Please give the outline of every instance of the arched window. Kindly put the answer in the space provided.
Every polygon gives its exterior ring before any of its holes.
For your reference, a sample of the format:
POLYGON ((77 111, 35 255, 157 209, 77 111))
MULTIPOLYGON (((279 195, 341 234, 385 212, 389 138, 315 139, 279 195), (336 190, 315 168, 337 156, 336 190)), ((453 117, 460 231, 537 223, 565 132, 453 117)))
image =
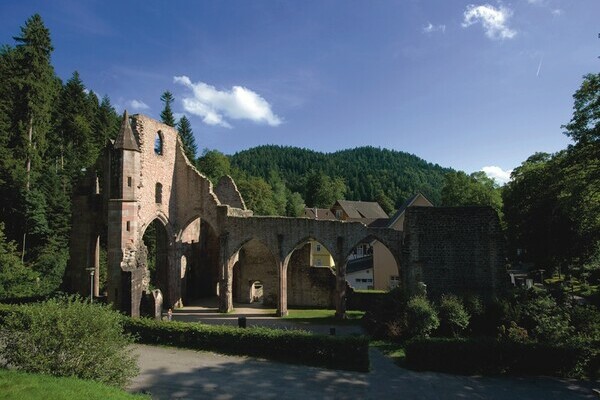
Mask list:
POLYGON ((158 204, 162 204, 162 188, 163 188, 161 183, 156 183, 155 188, 155 203, 158 204))
POLYGON ((154 150, 155 154, 159 155, 163 155, 163 136, 161 131, 158 131, 155 137, 154 146, 154 150))

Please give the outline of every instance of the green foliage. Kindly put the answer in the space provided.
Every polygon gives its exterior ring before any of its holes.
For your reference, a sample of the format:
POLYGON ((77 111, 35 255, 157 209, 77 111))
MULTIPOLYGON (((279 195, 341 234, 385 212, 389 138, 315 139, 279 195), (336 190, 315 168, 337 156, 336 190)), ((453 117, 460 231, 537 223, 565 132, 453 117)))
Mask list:
POLYGON ((338 200, 344 199, 345 194, 347 189, 343 179, 338 177, 332 178, 321 172, 314 171, 306 177, 305 198, 307 206, 310 207, 329 208, 338 200))
POLYGON ((125 325, 127 331, 136 336, 139 343, 168 345, 193 349, 265 358, 280 361, 355 371, 369 371, 368 340, 364 337, 315 335, 304 331, 282 330, 254 327, 245 329, 227 326, 212 326, 193 323, 160 321, 145 319, 127 319, 125 325))
POLYGON ((48 399, 75 400, 85 399, 88 400, 103 400, 107 399, 116 400, 136 400, 149 399, 149 396, 131 394, 119 389, 96 382, 69 377, 60 378, 41 374, 30 374, 12 370, 0 369, 0 386, 2 389, 1 399, 14 399, 25 400, 48 399))
POLYGON ((469 339, 449 338, 419 338, 407 343, 405 350, 407 364, 410 368, 451 373, 470 374, 506 374, 529 375, 549 375, 565 377, 581 377, 590 374, 591 363, 593 358, 593 352, 585 346, 575 344, 571 345, 563 345, 532 343, 518 343, 507 341, 500 341, 490 338, 473 338, 469 339))
POLYGON ((406 308, 406 321, 409 337, 427 337, 435 330, 439 327, 440 322, 435 309, 429 300, 423 296, 415 296, 408 301, 406 308))
POLYGON ((21 261, 20 256, 17 254, 16 245, 13 241, 8 241, 4 233, 4 223, 0 222, 0 300, 12 299, 33 296, 37 290, 36 283, 39 279, 39 275, 30 269, 25 267, 21 261))
POLYGON ((305 207, 304 201, 302 197, 299 193, 287 190, 286 195, 287 193, 286 204, 286 211, 285 215, 292 217, 299 217, 303 214, 305 207))
POLYGON ((180 136, 183 146, 184 151, 187 157, 190 162, 195 163, 196 159, 197 147, 189 119, 184 115, 183 115, 177 124, 177 130, 180 136))
POLYGON ((253 210, 258 215, 278 215, 278 211, 275 204, 273 191, 271 187, 264 179, 257 177, 251 177, 237 182, 238 188, 244 199, 247 208, 253 210))
POLYGON ((445 175, 441 202, 442 206, 479 206, 486 205, 494 208, 497 212, 501 213, 502 209, 502 202, 501 191, 497 184, 490 178, 480 171, 468 175, 461 171, 456 172, 450 172, 445 175))
MULTIPOLYGON (((338 178, 346 185, 345 199, 368 201, 384 200, 381 196, 381 192, 390 200, 394 209, 400 207, 406 199, 420 191, 435 204, 439 203, 444 174, 450 170, 427 162, 411 154, 390 150, 371 147, 364 147, 327 154, 299 148, 275 146, 260 146, 231 155, 231 163, 233 167, 245 171, 252 176, 257 176, 267 179, 270 170, 277 170, 290 191, 304 194, 307 205, 311 207, 320 204, 309 198, 308 192, 309 178, 319 171, 331 179, 338 178)), ((332 203, 323 206, 329 207, 332 203)))
POLYGON ((440 300, 439 307, 439 318, 440 322, 439 329, 439 334, 443 336, 458 336, 469 326, 470 316, 466 310, 461 300, 456 295, 443 295, 440 300))
POLYGON ((589 74, 585 76, 581 86, 573 96, 574 100, 574 111, 572 119, 567 125, 563 126, 566 130, 565 134, 573 139, 578 143, 586 143, 600 140, 600 73, 596 74, 589 74))
POLYGON ((204 149, 202 155, 198 160, 197 164, 199 170, 209 178, 213 184, 216 184, 222 176, 231 175, 232 172, 229 158, 219 151, 215 150, 204 149))
POLYGON ((397 288, 382 296, 378 295, 379 301, 376 300, 376 304, 369 309, 363 318, 363 323, 366 330, 374 337, 378 339, 385 339, 395 341, 404 341, 417 336, 427 336, 439 327, 439 321, 436 310, 428 299, 422 296, 416 296, 408 299, 402 290, 397 288))
POLYGON ((521 316, 519 325, 523 327, 535 338, 540 342, 557 343, 564 343, 569 337, 572 332, 569 315, 565 310, 558 306, 555 300, 548 295, 537 295, 522 305, 521 316))
POLYGON ((519 248, 526 251, 523 261, 532 261, 542 268, 560 271, 574 266, 578 268, 591 257, 600 241, 600 74, 591 74, 585 76, 581 86, 574 95, 574 110, 572 120, 565 127, 565 134, 576 142, 557 154, 534 154, 518 168, 513 171, 512 179, 504 193, 505 212, 510 242, 513 249, 519 248))
POLYGON ((0 219, 4 224, 5 242, 18 244, 24 263, 7 263, 0 269, 2 292, 1 296, 26 297, 48 293, 57 289, 64 271, 71 224, 71 196, 73 187, 82 174, 81 169, 92 167, 109 138, 114 138, 118 130, 119 119, 106 96, 100 105, 96 94, 87 91, 77 72, 63 85, 51 65, 52 45, 49 32, 37 13, 27 20, 15 40, 16 47, 0 46, 0 186, 0 219))
POLYGON ((98 381, 110 385, 124 387, 130 379, 137 375, 137 365, 128 347, 131 343, 130 337, 123 335, 121 315, 106 306, 85 302, 73 297, 47 300, 43 303, 15 306, 11 309, 0 310, 0 358, 4 364, 21 371, 58 376, 70 376, 98 381))
POLYGON ((175 119, 170 105, 174 102, 174 98, 171 92, 166 91, 161 95, 160 100, 164 103, 164 107, 160 114, 162 122, 172 127, 175 127, 175 119))

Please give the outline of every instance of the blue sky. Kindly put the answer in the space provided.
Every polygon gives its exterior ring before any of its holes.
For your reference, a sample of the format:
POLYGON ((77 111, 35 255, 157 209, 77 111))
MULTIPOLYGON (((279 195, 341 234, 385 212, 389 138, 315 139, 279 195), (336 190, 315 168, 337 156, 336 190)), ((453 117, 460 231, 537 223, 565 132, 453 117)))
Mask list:
POLYGON ((573 94, 585 73, 599 72, 600 38, 600 0, 550 0, 476 1, 472 0, 324 1, 34 1, 0 1, 0 43, 9 44, 29 16, 39 12, 51 32, 54 48, 53 63, 59 76, 65 80, 77 69, 87 87, 100 95, 108 95, 117 109, 159 118, 162 92, 169 89, 175 96, 174 112, 189 116, 199 148, 213 148, 229 154, 262 144, 299 146, 326 152, 367 145, 411 152, 431 162, 470 172, 493 166, 509 171, 537 151, 556 152, 569 144, 560 127, 571 119, 573 94))

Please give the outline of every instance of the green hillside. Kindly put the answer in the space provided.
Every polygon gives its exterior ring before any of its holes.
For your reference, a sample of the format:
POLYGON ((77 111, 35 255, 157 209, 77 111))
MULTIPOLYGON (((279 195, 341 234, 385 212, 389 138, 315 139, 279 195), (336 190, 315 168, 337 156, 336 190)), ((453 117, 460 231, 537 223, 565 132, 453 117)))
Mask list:
POLYGON ((420 191, 436 204, 440 202, 445 173, 452 170, 428 162, 414 155, 399 151, 370 147, 363 147, 339 151, 332 153, 323 153, 301 148, 268 145, 253 148, 237 153, 230 157, 231 166, 244 172, 251 176, 256 176, 268 180, 270 171, 277 171, 291 192, 298 192, 305 198, 307 205, 312 206, 307 195, 307 182, 316 173, 322 173, 332 178, 341 178, 346 185, 346 200, 379 201, 389 199, 395 209, 416 192, 420 191))

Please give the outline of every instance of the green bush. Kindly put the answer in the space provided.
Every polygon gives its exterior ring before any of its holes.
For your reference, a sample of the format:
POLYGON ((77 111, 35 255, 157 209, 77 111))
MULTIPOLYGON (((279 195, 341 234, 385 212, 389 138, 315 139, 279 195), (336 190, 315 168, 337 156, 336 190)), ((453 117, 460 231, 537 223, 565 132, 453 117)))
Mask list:
POLYGON ((139 319, 125 318, 125 329, 136 337, 139 343, 166 345, 231 354, 259 357, 280 361, 348 370, 365 371, 369 370, 368 341, 364 336, 336 336, 314 335, 304 331, 282 330, 254 327, 246 329, 228 326, 213 326, 194 323, 159 321, 148 319, 139 319))
POLYGON ((440 300, 439 309, 439 318, 440 322, 438 331, 441 336, 458 336, 469 326, 470 316, 465 309, 460 299, 454 295, 443 295, 440 300))
POLYGON ((573 329, 569 326, 570 318, 564 307, 559 307, 554 299, 545 293, 541 294, 535 294, 521 305, 522 306, 519 325, 524 327, 532 336, 541 342, 555 343, 558 342, 563 343, 568 339, 573 329))
POLYGON ((435 309, 426 297, 420 296, 415 296, 409 300, 406 306, 406 321, 407 337, 426 337, 439 326, 439 319, 435 309))
POLYGON ((404 334, 404 329, 406 324, 405 317, 407 299, 404 292, 399 287, 383 295, 372 296, 368 297, 374 300, 373 306, 371 306, 362 318, 362 324, 366 331, 373 337, 379 339, 385 339, 399 341, 404 334))
POLYGON ((414 369, 466 374, 505 374, 528 375, 549 375, 567 377, 581 377, 585 375, 589 375, 593 360, 593 351, 584 345, 557 345, 537 343, 518 343, 507 341, 500 341, 490 338, 473 338, 469 339, 453 338, 417 338, 407 343, 405 350, 407 366, 414 369))
POLYGON ((73 297, 64 297, 39 303, 19 306, 3 306, 0 310, 0 359, 4 364, 16 369, 32 373, 39 373, 57 376, 70 376, 102 382, 110 385, 122 387, 138 373, 137 364, 127 347, 133 342, 129 337, 123 334, 122 316, 105 306, 89 303, 73 297))

